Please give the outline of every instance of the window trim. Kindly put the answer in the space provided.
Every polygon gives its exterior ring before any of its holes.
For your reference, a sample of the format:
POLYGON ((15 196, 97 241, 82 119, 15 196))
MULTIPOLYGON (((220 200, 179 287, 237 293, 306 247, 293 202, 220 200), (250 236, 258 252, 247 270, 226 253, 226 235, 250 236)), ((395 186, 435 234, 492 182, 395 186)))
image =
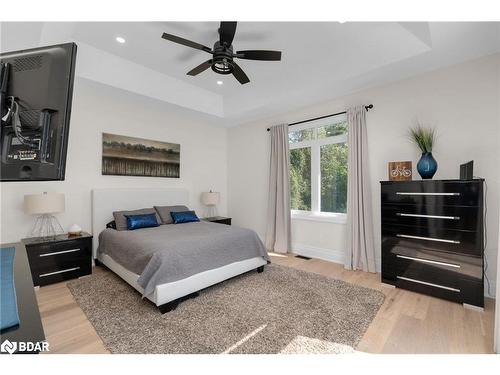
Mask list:
POLYGON ((289 149, 291 150, 310 147, 311 151, 311 211, 291 210, 292 217, 298 219, 321 221, 329 221, 345 223, 346 219, 338 215, 347 215, 343 213, 338 213, 322 212, 321 209, 321 146, 342 143, 347 143, 347 134, 338 135, 334 136, 317 139, 317 128, 338 123, 347 122, 347 117, 345 113, 339 115, 323 119, 315 120, 305 123, 293 126, 288 133, 306 129, 313 129, 313 140, 307 140, 293 143, 289 143, 289 149))
POLYGON ((320 222, 327 222, 341 224, 347 224, 347 214, 343 213, 339 213, 319 212, 315 213, 311 211, 297 210, 291 209, 291 220, 302 220, 320 222))

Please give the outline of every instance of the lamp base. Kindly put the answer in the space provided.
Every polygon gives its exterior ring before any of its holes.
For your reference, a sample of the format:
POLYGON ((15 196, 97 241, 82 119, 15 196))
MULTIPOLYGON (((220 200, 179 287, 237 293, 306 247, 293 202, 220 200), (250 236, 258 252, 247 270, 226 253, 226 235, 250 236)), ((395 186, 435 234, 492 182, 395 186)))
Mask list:
POLYGON ((205 217, 214 217, 218 216, 218 211, 216 206, 214 205, 208 205, 205 211, 205 217))
POLYGON ((55 237, 56 235, 64 233, 64 231, 61 225, 55 216, 48 214, 45 214, 38 216, 33 227, 27 236, 32 237, 37 237, 48 238, 55 237))

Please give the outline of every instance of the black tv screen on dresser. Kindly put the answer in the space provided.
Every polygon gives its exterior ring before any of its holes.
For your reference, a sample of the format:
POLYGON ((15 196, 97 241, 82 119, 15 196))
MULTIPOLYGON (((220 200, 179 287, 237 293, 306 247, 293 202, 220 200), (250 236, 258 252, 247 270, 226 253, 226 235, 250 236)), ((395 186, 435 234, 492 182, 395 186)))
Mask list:
POLYGON ((73 43, 62 44, 4 53, 0 53, 1 79, 0 83, 1 95, 0 101, 1 111, 1 131, 0 150, 1 158, 0 181, 64 180, 67 149, 77 46, 73 43))

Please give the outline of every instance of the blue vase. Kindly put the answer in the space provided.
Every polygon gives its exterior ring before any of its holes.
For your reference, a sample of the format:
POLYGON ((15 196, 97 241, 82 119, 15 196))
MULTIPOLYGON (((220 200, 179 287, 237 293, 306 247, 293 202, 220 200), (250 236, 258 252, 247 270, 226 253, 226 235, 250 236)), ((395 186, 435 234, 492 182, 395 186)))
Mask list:
POLYGON ((420 175, 422 179, 432 179, 437 170, 438 165, 431 152, 425 152, 427 153, 422 153, 422 155, 417 165, 417 170, 420 175))

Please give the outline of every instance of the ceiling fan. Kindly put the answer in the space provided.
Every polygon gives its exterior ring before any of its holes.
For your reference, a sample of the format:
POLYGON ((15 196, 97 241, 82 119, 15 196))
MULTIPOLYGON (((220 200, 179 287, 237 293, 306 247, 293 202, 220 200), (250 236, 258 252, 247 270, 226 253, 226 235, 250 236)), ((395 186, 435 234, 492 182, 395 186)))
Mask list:
POLYGON ((241 68, 234 60, 236 58, 251 60, 272 61, 281 61, 281 51, 263 50, 246 50, 234 52, 232 44, 236 30, 237 22, 221 22, 218 30, 219 36, 219 40, 214 43, 213 49, 198 43, 167 33, 163 33, 162 38, 179 44, 207 52, 213 55, 212 58, 206 61, 189 71, 186 75, 196 76, 210 67, 216 73, 225 75, 232 74, 242 84, 250 82, 249 78, 241 68))

